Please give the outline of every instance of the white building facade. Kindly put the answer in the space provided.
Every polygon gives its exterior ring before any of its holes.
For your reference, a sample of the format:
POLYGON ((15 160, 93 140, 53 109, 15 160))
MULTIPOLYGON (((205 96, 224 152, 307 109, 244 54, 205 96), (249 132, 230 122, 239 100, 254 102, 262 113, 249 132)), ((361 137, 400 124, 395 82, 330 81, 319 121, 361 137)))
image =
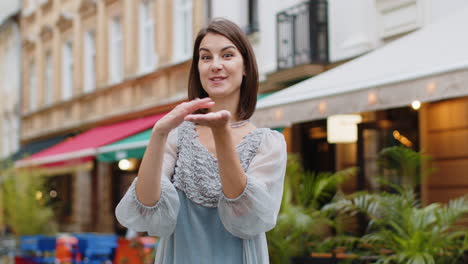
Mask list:
MULTIPOLYGON (((278 26, 277 15, 288 10, 292 10, 291 18, 299 19, 298 12, 308 12, 299 6, 316 2, 328 6, 323 7, 327 15, 328 53, 328 63, 332 64, 353 58, 382 46, 388 42, 436 21, 463 6, 466 1, 460 0, 452 0, 449 4, 442 0, 326 0, 322 1, 316 0, 311 1, 303 0, 244 0, 236 1, 212 0, 211 7, 211 18, 223 17, 234 21, 244 29, 249 29, 249 12, 255 12, 258 17, 258 28, 250 36, 256 52, 260 72, 263 77, 278 70, 278 26), (256 6, 255 10, 251 10, 251 6, 256 6)), ((304 24, 300 26, 308 26, 304 24)))

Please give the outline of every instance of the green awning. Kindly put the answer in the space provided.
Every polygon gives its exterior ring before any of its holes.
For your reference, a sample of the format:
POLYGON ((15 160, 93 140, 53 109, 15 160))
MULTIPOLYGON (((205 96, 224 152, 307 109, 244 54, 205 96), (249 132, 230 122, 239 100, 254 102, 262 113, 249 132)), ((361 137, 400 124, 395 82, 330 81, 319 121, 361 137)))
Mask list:
POLYGON ((267 93, 261 94, 257 96, 257 101, 261 100, 273 94, 274 94, 274 92, 271 92, 267 93))
POLYGON ((113 162, 118 161, 125 158, 132 158, 141 159, 144 153, 150 137, 152 129, 149 129, 134 135, 113 143, 102 147, 98 149, 97 160, 104 162, 113 162))
POLYGON ((276 128, 272 128, 272 129, 277 131, 281 133, 283 132, 284 128, 285 127, 280 127, 276 128))

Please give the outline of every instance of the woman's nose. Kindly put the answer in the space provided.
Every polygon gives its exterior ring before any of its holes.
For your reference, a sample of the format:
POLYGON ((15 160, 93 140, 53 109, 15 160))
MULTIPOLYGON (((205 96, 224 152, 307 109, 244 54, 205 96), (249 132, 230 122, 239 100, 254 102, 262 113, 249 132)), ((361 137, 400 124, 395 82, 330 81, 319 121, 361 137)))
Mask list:
POLYGON ((222 69, 222 63, 219 58, 214 58, 212 62, 212 63, 211 67, 212 71, 218 71, 222 69))

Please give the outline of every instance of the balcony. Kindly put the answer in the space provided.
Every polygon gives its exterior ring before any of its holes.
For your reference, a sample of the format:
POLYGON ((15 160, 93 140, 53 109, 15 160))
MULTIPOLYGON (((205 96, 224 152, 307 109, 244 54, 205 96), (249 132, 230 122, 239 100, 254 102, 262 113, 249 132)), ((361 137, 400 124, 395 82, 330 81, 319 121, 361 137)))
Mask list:
POLYGON ((277 14, 277 63, 278 71, 292 68, 300 65, 313 64, 326 64, 328 61, 328 23, 327 0, 310 0, 292 7, 277 14))

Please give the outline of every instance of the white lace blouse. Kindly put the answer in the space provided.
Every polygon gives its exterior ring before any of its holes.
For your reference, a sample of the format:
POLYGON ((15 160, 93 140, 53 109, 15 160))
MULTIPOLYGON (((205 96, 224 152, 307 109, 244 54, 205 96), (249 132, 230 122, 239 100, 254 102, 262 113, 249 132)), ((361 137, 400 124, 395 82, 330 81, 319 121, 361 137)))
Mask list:
POLYGON ((282 196, 287 155, 284 137, 279 132, 263 128, 259 128, 246 135, 236 148, 243 168, 247 177, 247 184, 242 194, 233 200, 225 197, 222 191, 216 158, 200 143, 193 123, 185 122, 169 134, 166 146, 162 171, 160 200, 153 206, 145 206, 137 199, 135 189, 135 180, 116 208, 116 215, 119 222, 126 227, 160 237, 160 242, 156 257, 156 264, 212 263, 253 264, 262 264, 269 263, 267 246, 265 233, 275 226, 282 196))

